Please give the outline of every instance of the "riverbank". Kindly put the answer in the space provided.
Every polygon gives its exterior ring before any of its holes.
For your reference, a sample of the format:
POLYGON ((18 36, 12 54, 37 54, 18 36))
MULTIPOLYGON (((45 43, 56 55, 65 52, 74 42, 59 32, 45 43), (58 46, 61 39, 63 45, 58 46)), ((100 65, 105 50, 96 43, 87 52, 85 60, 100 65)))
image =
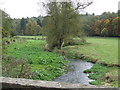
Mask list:
POLYGON ((87 73, 91 73, 89 77, 89 78, 97 80, 90 83, 96 85, 110 85, 116 87, 118 87, 118 70, 120 70, 120 64, 118 64, 118 38, 113 38, 97 37, 89 37, 87 38, 86 39, 88 43, 89 44, 81 45, 76 45, 68 46, 64 47, 62 51, 64 51, 66 57, 71 58, 81 59, 84 60, 95 63, 95 64, 92 69, 91 69, 85 72, 87 73), (96 77, 98 76, 99 78, 96 77))

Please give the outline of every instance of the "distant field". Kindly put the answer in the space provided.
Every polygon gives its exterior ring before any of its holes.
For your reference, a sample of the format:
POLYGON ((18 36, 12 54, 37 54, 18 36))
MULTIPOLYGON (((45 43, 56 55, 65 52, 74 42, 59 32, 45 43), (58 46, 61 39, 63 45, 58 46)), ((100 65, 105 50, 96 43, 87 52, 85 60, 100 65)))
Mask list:
POLYGON ((109 64, 118 64, 118 38, 112 38, 96 37, 87 37, 86 40, 91 44, 79 45, 65 47, 65 50, 70 51, 72 52, 70 53, 76 53, 76 52, 80 54, 83 54, 90 57, 94 58, 98 60, 97 62, 103 62, 109 64))
POLYGON ((35 39, 41 38, 39 39, 44 38, 46 37, 44 36, 15 36, 13 37, 24 38, 30 38, 28 39, 37 38, 35 39))

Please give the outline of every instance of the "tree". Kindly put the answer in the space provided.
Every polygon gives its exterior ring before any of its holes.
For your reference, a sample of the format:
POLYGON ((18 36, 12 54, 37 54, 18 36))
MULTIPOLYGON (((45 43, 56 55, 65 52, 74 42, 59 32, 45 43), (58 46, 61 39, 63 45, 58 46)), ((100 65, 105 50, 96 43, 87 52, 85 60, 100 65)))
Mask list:
POLYGON ((25 32, 26 28, 26 19, 22 18, 20 22, 20 32, 23 36, 24 35, 26 31, 25 32))
POLYGON ((106 28, 103 28, 102 32, 101 30, 101 34, 104 36, 107 36, 108 34, 108 30, 106 28))
POLYGON ((95 29, 96 31, 96 23, 98 19, 98 16, 96 16, 88 14, 88 16, 84 15, 81 16, 82 21, 83 25, 83 29, 86 35, 87 34, 89 36, 94 36, 96 32, 95 29))
POLYGON ((3 39, 5 37, 11 36, 12 28, 12 20, 8 14, 1 10, 0 11, 1 13, 2 11, 2 35, 3 39))
POLYGON ((115 36, 119 36, 120 34, 119 25, 120 27, 120 17, 115 17, 114 19, 113 17, 112 24, 112 35, 115 36))
POLYGON ((97 20, 95 23, 95 35, 100 35, 101 34, 102 26, 102 21, 101 20, 97 20))
POLYGON ((18 19, 15 19, 14 17, 12 25, 13 32, 12 30, 12 36, 19 35, 20 33, 19 34, 20 28, 20 21, 22 20, 18 19))
POLYGON ((42 27, 43 27, 43 17, 42 16, 38 16, 36 21, 39 26, 42 27))
MULTIPOLYGON (((77 3, 77 7, 74 7, 72 3, 73 2, 51 2, 47 4, 48 10, 48 14, 47 21, 45 27, 46 27, 44 31, 46 32, 47 40, 46 38, 48 45, 49 49, 52 50, 56 47, 56 48, 61 49, 62 46, 65 40, 72 38, 75 36, 79 34, 80 26, 80 20, 79 15, 77 11, 81 6, 81 4, 77 3)), ((84 4, 82 7, 85 8, 84 4)))
POLYGON ((118 10, 118 15, 120 18, 120 10, 118 10))
POLYGON ((26 30, 25 34, 28 35, 35 35, 40 34, 41 27, 35 22, 30 20, 30 22, 29 20, 27 24, 26 25, 26 30))
MULTIPOLYGON (((2 48, 1 48, 3 53, 5 53, 7 49, 5 45, 6 41, 6 38, 4 37, 11 37, 12 29, 13 31, 12 26, 12 20, 9 15, 5 12, 1 10, 0 9, 0 14, 3 14, 1 15, 0 16, 1 20, 2 18, 2 24, 0 28, 2 29, 2 48)), ((9 41, 6 42, 9 43, 9 41)))

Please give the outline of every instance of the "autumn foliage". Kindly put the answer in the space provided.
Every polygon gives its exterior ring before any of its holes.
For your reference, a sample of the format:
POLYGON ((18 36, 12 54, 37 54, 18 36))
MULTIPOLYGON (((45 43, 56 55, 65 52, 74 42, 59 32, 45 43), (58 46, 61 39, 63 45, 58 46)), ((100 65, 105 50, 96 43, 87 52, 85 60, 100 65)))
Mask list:
POLYGON ((97 28, 93 29, 95 33, 94 34, 94 35, 107 36, 120 36, 120 31, 119 33, 118 27, 120 27, 120 22, 119 24, 120 20, 120 17, 114 17, 116 18, 111 18, 103 20, 97 20, 95 23, 95 27, 97 28))
POLYGON ((120 30, 119 32, 120 24, 120 18, 115 12, 115 15, 114 15, 111 13, 108 14, 108 13, 104 15, 95 16, 91 15, 92 16, 86 16, 92 19, 86 22, 88 23, 84 23, 87 25, 84 25, 85 27, 88 26, 87 29, 86 29, 89 36, 106 36, 111 37, 116 36, 120 36, 120 30), (110 16, 107 16, 108 15, 110 16))

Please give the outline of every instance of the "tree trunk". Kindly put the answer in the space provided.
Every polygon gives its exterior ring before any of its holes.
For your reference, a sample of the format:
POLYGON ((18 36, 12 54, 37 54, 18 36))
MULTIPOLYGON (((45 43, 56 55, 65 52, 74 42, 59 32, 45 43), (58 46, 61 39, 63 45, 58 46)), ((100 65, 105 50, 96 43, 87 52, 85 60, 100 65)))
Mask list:
POLYGON ((62 38, 60 38, 58 42, 57 48, 60 49, 61 49, 64 43, 64 39, 62 38))

